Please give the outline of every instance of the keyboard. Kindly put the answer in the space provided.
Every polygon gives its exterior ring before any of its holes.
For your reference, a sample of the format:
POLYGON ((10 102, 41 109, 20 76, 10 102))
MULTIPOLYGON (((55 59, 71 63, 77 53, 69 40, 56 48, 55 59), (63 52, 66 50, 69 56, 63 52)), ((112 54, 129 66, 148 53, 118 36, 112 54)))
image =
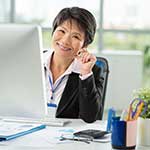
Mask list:
POLYGON ((0 117, 0 118, 2 121, 11 122, 15 122, 30 123, 39 123, 44 124, 48 126, 62 127, 69 123, 71 123, 71 121, 67 119, 63 119, 55 118, 54 119, 45 117, 45 118, 40 119, 30 118, 13 117, 0 117))

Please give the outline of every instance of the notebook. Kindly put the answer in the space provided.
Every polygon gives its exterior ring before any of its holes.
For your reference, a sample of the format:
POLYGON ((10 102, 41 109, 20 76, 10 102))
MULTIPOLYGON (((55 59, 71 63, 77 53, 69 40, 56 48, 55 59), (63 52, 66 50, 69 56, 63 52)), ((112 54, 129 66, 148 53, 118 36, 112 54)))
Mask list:
MULTIPOLYGON (((41 122, 41 120, 46 121, 45 115, 47 114, 47 106, 46 95, 44 87, 45 87, 44 78, 44 70, 42 56, 43 51, 42 44, 42 35, 40 27, 33 25, 29 25, 1 24, 0 27, 0 68, 0 114, 1 118, 6 119, 4 118, 10 119, 14 118, 15 121, 24 118, 30 122, 32 119, 37 122, 41 122)), ((61 126, 65 124, 64 120, 47 119, 47 125, 55 124, 61 126)))
POLYGON ((9 122, 1 121, 0 124, 0 141, 5 141, 13 139, 27 134, 38 131, 39 130, 44 129, 46 126, 43 124, 33 124, 29 123, 31 124, 19 123, 9 122))

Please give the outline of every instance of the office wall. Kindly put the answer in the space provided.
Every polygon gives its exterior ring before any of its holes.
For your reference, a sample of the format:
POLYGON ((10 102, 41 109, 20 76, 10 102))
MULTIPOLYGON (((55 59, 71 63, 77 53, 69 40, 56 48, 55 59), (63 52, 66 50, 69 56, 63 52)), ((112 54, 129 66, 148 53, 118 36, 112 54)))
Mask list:
POLYGON ((106 110, 112 106, 118 110, 121 110, 127 107, 132 99, 133 97, 133 90, 141 87, 142 80, 143 66, 143 55, 141 51, 117 51, 113 50, 109 51, 105 50, 107 51, 101 51, 103 52, 97 55, 105 57, 108 59, 110 70, 107 88, 106 97, 105 110, 106 110))

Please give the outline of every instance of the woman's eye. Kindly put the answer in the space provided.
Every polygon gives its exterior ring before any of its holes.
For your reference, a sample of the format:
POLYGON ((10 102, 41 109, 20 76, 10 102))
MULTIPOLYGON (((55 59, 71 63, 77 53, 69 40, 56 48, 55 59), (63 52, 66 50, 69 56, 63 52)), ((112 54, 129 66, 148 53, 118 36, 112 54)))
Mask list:
POLYGON ((75 38, 79 40, 81 39, 77 36, 72 36, 75 38))
POLYGON ((62 33, 65 33, 65 31, 60 29, 58 31, 62 33))

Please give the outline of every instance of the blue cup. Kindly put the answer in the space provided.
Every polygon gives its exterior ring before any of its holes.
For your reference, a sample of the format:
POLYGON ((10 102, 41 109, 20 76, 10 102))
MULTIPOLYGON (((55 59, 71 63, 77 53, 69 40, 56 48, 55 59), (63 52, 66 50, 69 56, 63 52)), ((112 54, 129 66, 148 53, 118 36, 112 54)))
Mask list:
POLYGON ((112 120, 112 131, 111 140, 112 148, 117 149, 135 149, 136 145, 136 144, 137 122, 136 120, 130 121, 120 121, 120 117, 113 117, 112 120))

